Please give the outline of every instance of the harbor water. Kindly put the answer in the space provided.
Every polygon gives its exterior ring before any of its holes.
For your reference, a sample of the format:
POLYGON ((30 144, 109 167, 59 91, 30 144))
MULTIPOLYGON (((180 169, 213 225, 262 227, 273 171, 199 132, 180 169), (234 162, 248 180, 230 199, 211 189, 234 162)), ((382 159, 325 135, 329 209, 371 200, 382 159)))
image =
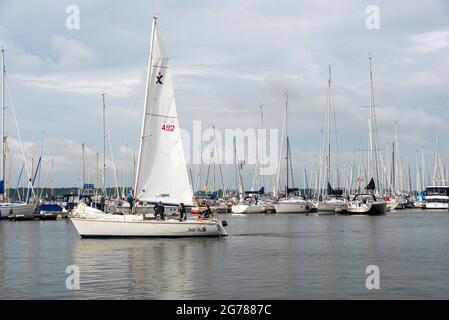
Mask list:
POLYGON ((225 238, 183 239, 80 239, 70 220, 16 222, 0 220, 0 299, 449 299, 449 215, 447 211, 428 211, 417 209, 407 209, 381 216, 329 216, 285 214, 261 215, 221 215, 228 223, 229 236, 225 238), (379 268, 380 289, 366 289, 366 267, 373 264, 379 268), (69 266, 79 267, 79 288, 68 288, 65 283, 70 275, 69 266))

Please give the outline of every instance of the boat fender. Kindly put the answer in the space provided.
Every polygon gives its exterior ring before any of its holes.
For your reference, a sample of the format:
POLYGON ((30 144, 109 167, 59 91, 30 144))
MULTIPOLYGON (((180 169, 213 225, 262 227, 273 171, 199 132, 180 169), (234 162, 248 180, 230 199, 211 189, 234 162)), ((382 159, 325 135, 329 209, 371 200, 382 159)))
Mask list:
POLYGON ((223 227, 229 226, 228 225, 227 221, 223 220, 222 221, 221 223, 223 227))

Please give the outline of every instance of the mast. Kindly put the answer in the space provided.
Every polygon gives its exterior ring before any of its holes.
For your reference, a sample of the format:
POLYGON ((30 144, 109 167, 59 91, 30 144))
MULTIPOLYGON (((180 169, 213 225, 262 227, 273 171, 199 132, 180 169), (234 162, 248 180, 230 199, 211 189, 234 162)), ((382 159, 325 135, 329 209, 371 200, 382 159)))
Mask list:
POLYGON ((1 51, 2 59, 2 103, 1 107, 2 111, 2 145, 2 174, 3 186, 2 197, 4 201, 7 200, 5 195, 6 185, 6 180, 5 182, 6 174, 5 166, 6 164, 6 147, 5 124, 5 61, 4 57, 5 51, 2 47, 1 51))
MULTIPOLYGON (((233 140, 233 149, 234 157, 235 175, 235 180, 237 189, 239 189, 239 171, 237 159, 236 141, 236 137, 234 135, 233 140)), ((202 164, 202 161, 201 162, 202 164)))
POLYGON ((216 190, 216 161, 214 156, 212 167, 212 189, 213 191, 211 192, 215 192, 216 190))
POLYGON ((287 155, 289 159, 289 163, 291 182, 292 187, 294 188, 295 186, 293 173, 293 169, 291 157, 291 153, 289 139, 287 141, 287 155))
POLYGON ((421 148, 421 182, 422 190, 419 191, 424 191, 427 186, 426 184, 427 180, 427 174, 424 159, 424 149, 422 145, 421 148))
POLYGON ((50 182, 51 184, 51 195, 53 201, 54 191, 54 181, 53 177, 54 167, 54 159, 52 156, 51 161, 51 171, 52 173, 50 182))
POLYGON ((31 168, 31 172, 32 178, 30 179, 33 179, 35 162, 35 138, 33 134, 32 141, 32 151, 31 168))
POLYGON ((433 186, 437 185, 436 183, 437 175, 438 157, 438 136, 436 133, 435 141, 435 145, 434 162, 434 169, 432 181, 433 186))
POLYGON ((369 77, 370 83, 369 87, 370 97, 369 114, 368 121, 369 137, 368 160, 368 180, 371 178, 375 178, 377 181, 377 189, 380 190, 379 182, 380 182, 379 178, 378 157, 377 151, 378 147, 377 134, 377 129, 375 111, 374 89, 373 86, 372 63, 372 58, 370 53, 369 56, 369 77))
POLYGON ((395 193, 396 187, 396 181, 395 176, 396 178, 395 165, 395 143, 393 140, 392 151, 392 169, 391 175, 392 185, 392 192, 395 193))
POLYGON ((86 182, 85 165, 85 145, 86 144, 82 143, 82 171, 83 185, 82 183, 83 187, 83 191, 84 189, 84 187, 86 182))
POLYGON ((371 55, 369 55, 369 68, 370 84, 369 88, 370 92, 370 96, 369 115, 368 119, 369 123, 368 125, 369 133, 369 137, 368 158, 368 169, 367 167, 368 175, 367 180, 369 180, 373 175, 373 162, 372 164, 373 158, 373 141, 372 114, 373 101, 372 84, 372 80, 371 59, 371 55))
POLYGON ((96 186, 95 191, 96 189, 96 194, 97 196, 97 192, 99 184, 99 154, 97 151, 96 156, 96 186))
POLYGON ((126 189, 128 181, 128 169, 129 163, 128 165, 129 157, 129 152, 128 154, 129 147, 127 143, 126 148, 127 152, 125 155, 125 166, 123 172, 123 179, 122 194, 125 199, 127 196, 127 189, 126 189))
MULTIPOLYGON (((37 185, 37 189, 38 191, 40 190, 40 192, 41 193, 37 192, 38 196, 38 200, 40 197, 40 193, 41 195, 42 193, 44 188, 40 189, 41 177, 42 170, 42 166, 41 164, 41 168, 38 172, 37 180, 38 178, 37 185)), ((41 145, 39 161, 42 163, 43 156, 44 140, 44 131, 42 131, 41 136, 41 145)))
POLYGON ((288 102, 288 95, 289 94, 285 93, 285 123, 286 143, 286 192, 285 196, 288 197, 289 173, 289 147, 288 128, 287 120, 288 102))
MULTIPOLYGON (((155 32, 157 16, 156 18, 154 15, 152 23, 152 30, 150 44, 149 63, 148 61, 147 75, 145 95, 143 113, 143 119, 147 118, 146 117, 146 108, 148 101, 148 94, 150 83, 151 67, 152 69, 153 49, 155 32)), ((139 180, 139 174, 141 162, 142 150, 145 128, 145 121, 142 121, 141 135, 140 139, 138 157, 137 161, 137 165, 135 175, 135 181, 134 190, 137 198, 138 192, 137 187, 139 180)))
POLYGON ((310 196, 310 192, 308 180, 306 169, 305 167, 303 169, 304 179, 305 193, 308 195, 306 196, 310 196))
POLYGON ((411 172, 410 165, 408 165, 408 180, 409 194, 412 194, 413 189, 412 185, 411 172))
MULTIPOLYGON (((263 105, 260 105, 260 128, 262 132, 263 126, 263 105)), ((262 159, 265 155, 265 142, 262 138, 261 143, 261 148, 260 153, 262 159)), ((265 170, 262 175, 262 187, 266 188, 265 181, 265 170)), ((260 172, 260 167, 259 170, 260 172)), ((259 159, 258 160, 259 162, 259 159)))
POLYGON ((103 119, 103 167, 102 184, 102 188, 103 194, 106 198, 106 186, 105 182, 106 170, 105 172, 106 166, 106 138, 105 119, 105 107, 106 109, 105 102, 105 93, 102 93, 103 109, 102 117, 103 119))
POLYGON ((421 184, 421 170, 419 165, 418 154, 418 149, 416 149, 415 162, 416 169, 415 167, 416 173, 416 192, 417 194, 420 193, 421 189, 420 182, 421 184))
MULTIPOLYGON (((202 175, 202 155, 200 158, 200 163, 198 167, 197 165, 197 178, 195 180, 195 185, 193 187, 193 192, 198 191, 198 187, 201 183, 202 175)), ((201 156, 201 144, 199 147, 199 153, 201 156)))
POLYGON ((136 185, 135 184, 136 174, 136 153, 134 149, 133 151, 133 171, 132 186, 136 185))
MULTIPOLYGON (((227 194, 224 183, 224 179, 222 171, 220 157, 217 144, 216 133, 215 126, 212 126, 214 134, 215 148, 217 152, 216 151, 216 156, 218 161, 218 165, 221 182, 222 194, 223 198, 226 198, 227 194)), ((214 171, 214 187, 215 185, 215 169, 214 171)), ((215 160, 214 163, 215 165, 215 160)))
MULTIPOLYGON (((330 173, 331 145, 330 127, 331 109, 331 67, 329 64, 328 68, 329 70, 328 89, 327 110, 327 137, 328 147, 327 168, 327 182, 329 185, 330 181, 330 173)), ((327 191, 327 187, 326 185, 326 189, 327 191)))

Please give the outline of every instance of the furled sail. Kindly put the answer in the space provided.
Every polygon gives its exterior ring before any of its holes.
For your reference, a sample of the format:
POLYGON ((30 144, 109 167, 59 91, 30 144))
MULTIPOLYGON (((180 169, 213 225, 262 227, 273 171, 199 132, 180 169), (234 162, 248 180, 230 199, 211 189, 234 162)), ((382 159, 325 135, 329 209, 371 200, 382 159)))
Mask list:
POLYGON ((154 17, 147 80, 142 130, 136 176, 135 188, 137 200, 152 202, 162 202, 168 204, 177 204, 182 202, 187 205, 192 204, 192 191, 186 166, 177 113, 168 56, 165 50, 159 34, 156 19, 154 17))

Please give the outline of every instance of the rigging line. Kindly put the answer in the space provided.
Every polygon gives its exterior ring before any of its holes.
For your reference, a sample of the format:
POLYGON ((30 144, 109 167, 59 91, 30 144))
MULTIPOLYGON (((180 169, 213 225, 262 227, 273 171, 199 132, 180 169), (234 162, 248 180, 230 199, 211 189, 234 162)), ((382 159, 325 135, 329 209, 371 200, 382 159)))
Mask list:
MULTIPOLYGON (((282 159, 284 143, 284 137, 286 121, 286 115, 284 114, 282 123, 283 129, 281 133, 281 146, 279 154, 278 161, 277 175, 274 182, 276 192, 279 192, 280 188, 280 174, 282 159)), ((285 111, 284 111, 285 113, 287 112, 285 111)))
POLYGON ((43 186, 47 183, 50 173, 52 169, 50 166, 50 170, 48 170, 47 169, 46 174, 42 182, 42 187, 38 193, 38 198, 40 199, 42 197, 44 190, 46 187, 43 186))
POLYGON ((25 164, 25 168, 28 176, 28 180, 29 182, 28 187, 31 188, 33 198, 34 197, 35 197, 34 189, 31 183, 31 176, 30 171, 27 164, 27 160, 23 144, 16 115, 14 105, 10 88, 9 83, 9 78, 6 73, 4 73, 5 77, 5 81, 8 94, 11 104, 11 107, 13 115, 13 118, 15 123, 19 141, 23 158, 23 160, 25 164))
MULTIPOLYGON (((42 169, 42 165, 41 163, 41 167, 39 171, 38 170, 37 185, 37 191, 38 197, 39 199, 39 194, 42 192, 39 192, 39 191, 41 184, 41 177, 42 169)), ((44 141, 44 136, 45 132, 43 131, 42 130, 41 142, 40 159, 43 159, 44 141)))
MULTIPOLYGON (((117 198, 120 198, 119 184, 118 177, 117 166, 114 160, 114 157, 112 149, 111 138, 109 125, 107 128, 107 134, 108 138, 109 148, 112 164, 112 168, 114 176, 114 178, 116 186, 117 198)), ((123 197, 124 199, 124 195, 122 195, 123 197)))
POLYGON ((335 136, 335 142, 336 148, 335 152, 336 162, 336 166, 334 167, 338 168, 340 164, 340 149, 338 136, 337 129, 337 120, 335 104, 335 96, 333 90, 331 93, 332 98, 331 103, 331 104, 333 107, 332 109, 333 117, 334 131, 332 132, 335 136))
POLYGON ((17 197, 19 202, 23 201, 22 200, 22 199, 20 191, 20 186, 19 188, 21 178, 23 173, 24 165, 23 163, 21 169, 16 185, 16 191, 15 193, 17 197))
MULTIPOLYGON (((15 169, 13 165, 13 161, 11 152, 9 152, 10 150, 8 145, 6 144, 6 151, 8 155, 10 165, 9 166, 9 170, 10 172, 9 177, 12 173, 12 176, 16 176, 15 173, 15 169)), ((19 200, 20 202, 21 200, 20 192, 18 190, 18 188, 16 188, 16 194, 18 194, 19 200)), ((19 177, 17 184, 18 185, 20 181, 20 179, 19 177)), ((21 173, 23 170, 23 164, 22 166, 21 173)), ((11 185, 10 181, 9 184, 10 185, 11 185)), ((9 179, 8 179, 9 181, 11 180, 9 179)), ((5 188, 6 190, 6 185, 5 188)))

